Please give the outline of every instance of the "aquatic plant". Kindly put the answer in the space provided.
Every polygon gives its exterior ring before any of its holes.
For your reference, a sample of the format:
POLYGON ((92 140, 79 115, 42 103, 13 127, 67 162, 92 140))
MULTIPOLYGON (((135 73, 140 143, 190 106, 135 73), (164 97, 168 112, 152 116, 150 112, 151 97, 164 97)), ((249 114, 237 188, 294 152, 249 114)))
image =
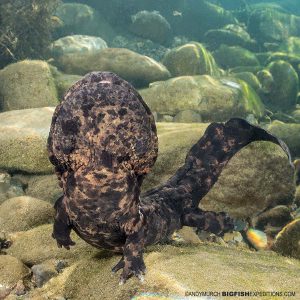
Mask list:
POLYGON ((47 52, 47 48, 51 40, 51 33, 54 21, 52 15, 59 1, 60 0, 15 0, 13 1, 5 0, 0 1, 0 68, 16 60, 28 58, 44 58, 47 52))

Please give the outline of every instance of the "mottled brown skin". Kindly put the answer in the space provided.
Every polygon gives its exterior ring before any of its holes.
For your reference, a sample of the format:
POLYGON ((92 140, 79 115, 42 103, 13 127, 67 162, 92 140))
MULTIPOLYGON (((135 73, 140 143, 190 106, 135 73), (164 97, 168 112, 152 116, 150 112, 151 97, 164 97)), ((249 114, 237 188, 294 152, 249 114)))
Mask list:
POLYGON ((173 232, 184 226, 192 226, 221 235, 233 229, 233 221, 224 213, 205 212, 198 208, 200 200, 213 186, 222 170, 232 156, 243 147, 252 142, 261 140, 270 141, 280 145, 290 157, 287 147, 284 143, 261 128, 253 126, 241 119, 232 119, 225 124, 215 123, 209 125, 204 135, 191 149, 187 155, 185 163, 166 183, 146 193, 140 198, 140 189, 143 179, 155 162, 158 148, 155 122, 149 109, 140 96, 131 85, 113 73, 105 72, 92 72, 76 83, 66 94, 61 104, 57 106, 53 118, 48 141, 49 159, 55 166, 64 194, 55 204, 56 214, 53 235, 59 245, 68 248, 75 243, 69 238, 72 229, 89 244, 123 254, 122 258, 112 271, 122 269, 121 282, 134 275, 141 279, 145 271, 145 265, 143 259, 143 250, 145 246, 167 240, 173 232))

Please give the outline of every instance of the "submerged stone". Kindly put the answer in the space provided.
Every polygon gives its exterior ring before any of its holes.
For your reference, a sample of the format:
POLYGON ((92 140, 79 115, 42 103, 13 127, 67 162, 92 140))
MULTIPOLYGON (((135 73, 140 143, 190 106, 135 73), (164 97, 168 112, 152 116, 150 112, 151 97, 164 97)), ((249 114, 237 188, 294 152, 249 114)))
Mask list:
POLYGON ((57 56, 73 53, 76 53, 91 52, 107 48, 107 44, 106 43, 102 38, 98 37, 91 36, 85 35, 69 35, 71 36, 66 36, 57 40, 52 43, 50 47, 52 55, 57 56))
POLYGON ((190 43, 177 47, 166 53, 165 57, 163 59, 163 63, 168 69, 173 76, 194 75, 201 75, 205 74, 210 75, 219 75, 219 70, 212 55, 210 53, 202 44, 195 42, 190 42, 190 43))
POLYGON ((268 94, 266 94, 265 99, 265 103, 274 109, 286 111, 296 106, 298 90, 299 89, 298 76, 296 72, 292 66, 288 63, 284 61, 279 60, 270 63, 267 67, 267 69, 271 74, 273 79, 273 83, 268 94))
POLYGON ((20 109, 35 108, 47 106, 54 106, 58 104, 58 99, 54 79, 49 66, 46 62, 37 60, 25 60, 9 65, 0 71, 0 110, 4 111, 20 109))
POLYGON ((54 210, 51 204, 45 201, 40 200, 35 198, 24 196, 9 199, 4 202, 0 205, 0 231, 8 233, 19 231, 24 231, 43 224, 48 223, 53 221, 54 215, 54 210))
POLYGON ((168 21, 157 11, 148 11, 144 10, 139 12, 131 17, 132 22, 130 28, 131 32, 139 36, 153 41, 158 43, 163 44, 170 38, 171 32, 171 27, 168 21))
POLYGON ((21 171, 31 173, 53 173, 53 167, 49 161, 46 147, 46 143, 49 131, 50 124, 54 110, 54 108, 48 107, 38 108, 22 110, 17 110, 5 112, 0 114, 0 168, 9 171, 21 171))
POLYGON ((30 275, 30 269, 26 267, 23 263, 16 258, 9 255, 0 255, 0 299, 5 299, 12 291, 17 285, 19 281, 22 281, 25 277, 30 275))
POLYGON ((183 76, 170 79, 166 81, 156 82, 150 85, 148 89, 140 90, 141 95, 152 111, 162 114, 175 115, 181 111, 186 110, 192 110, 200 114, 204 121, 224 121, 233 116, 245 117, 249 114, 253 114, 257 117, 261 117, 264 113, 264 107, 260 99, 254 90, 243 81, 232 78, 223 78, 219 79, 206 75, 198 76, 183 76))
POLYGON ((282 230, 277 236, 273 245, 272 249, 277 252, 283 255, 300 259, 300 218, 298 218, 285 226, 282 230))
POLYGON ((272 122, 268 128, 269 131, 273 134, 280 138, 287 144, 292 155, 296 157, 300 155, 300 124, 292 123, 286 123, 279 121, 276 120, 272 122))
POLYGON ((131 83, 135 86, 147 86, 150 82, 169 79, 170 74, 166 67, 149 57, 141 55, 130 50, 122 48, 109 48, 91 53, 84 53, 75 55, 71 54, 62 56, 58 59, 57 64, 64 72, 71 74, 84 75, 87 73, 95 70, 100 71, 110 71, 116 73, 123 78, 131 83))
POLYGON ((244 48, 237 46, 229 46, 222 44, 214 53, 213 51, 213 55, 215 59, 219 66, 226 69, 231 68, 243 66, 258 66, 259 62, 255 54, 244 48))

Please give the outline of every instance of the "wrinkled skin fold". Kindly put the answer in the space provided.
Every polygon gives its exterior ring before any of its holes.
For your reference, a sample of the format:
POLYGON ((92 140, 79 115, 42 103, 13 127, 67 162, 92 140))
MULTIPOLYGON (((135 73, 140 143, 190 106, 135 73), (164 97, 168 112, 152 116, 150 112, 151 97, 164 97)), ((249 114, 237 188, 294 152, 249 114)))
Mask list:
POLYGON ((144 178, 154 164, 157 156, 158 147, 155 123, 151 112, 135 89, 128 83, 113 73, 107 72, 91 72, 69 89, 60 105, 58 105, 53 116, 48 142, 49 158, 55 168, 64 195, 55 204, 56 213, 53 231, 53 235, 59 247, 70 248, 74 243, 69 236, 72 229, 84 240, 95 247, 108 249, 117 253, 122 253, 122 258, 113 269, 114 273, 122 268, 120 282, 124 283, 129 277, 134 276, 142 279, 146 269, 143 259, 143 250, 145 246, 167 240, 173 232, 184 226, 191 226, 220 235, 233 229, 233 221, 227 214, 203 211, 198 208, 200 201, 214 185, 226 164, 238 151, 253 141, 268 141, 278 144, 286 152, 291 164, 290 155, 287 146, 280 140, 266 131, 250 124, 242 119, 234 118, 225 123, 211 123, 201 138, 188 152, 184 165, 166 182, 140 196, 140 188, 144 178))

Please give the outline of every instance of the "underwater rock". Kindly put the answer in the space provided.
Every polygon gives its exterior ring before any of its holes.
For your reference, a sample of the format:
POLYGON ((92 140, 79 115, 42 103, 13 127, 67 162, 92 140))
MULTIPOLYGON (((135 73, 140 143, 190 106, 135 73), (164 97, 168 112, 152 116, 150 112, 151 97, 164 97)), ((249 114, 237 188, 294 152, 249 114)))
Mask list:
POLYGON ((0 205, 0 231, 8 233, 27 230, 40 225, 53 221, 54 214, 54 210, 51 204, 45 201, 30 197, 23 196, 12 198, 7 200, 0 205))
POLYGON ((112 48, 126 48, 142 55, 148 56, 152 58, 157 61, 160 61, 168 50, 169 49, 165 47, 148 39, 145 39, 137 37, 128 37, 120 35, 119 35, 114 38, 110 44, 112 48))
POLYGON ((295 204, 298 206, 296 207, 300 207, 300 185, 298 185, 296 189, 295 198, 295 204))
POLYGON ((79 75, 77 75, 65 74, 56 70, 53 73, 57 90, 59 100, 60 98, 60 101, 63 97, 66 91, 73 85, 83 77, 79 75))
POLYGON ((300 259, 300 218, 299 218, 295 220, 286 225, 279 233, 276 237, 275 241, 273 245, 272 250, 273 250, 283 255, 300 259))
POLYGON ((12 240, 12 245, 6 250, 7 254, 11 255, 19 259, 24 263, 28 265, 32 265, 39 264, 50 259, 65 260, 72 262, 84 257, 97 253, 101 254, 101 250, 98 250, 87 244, 74 233, 71 234, 72 240, 76 242, 76 245, 69 250, 58 248, 56 241, 52 238, 53 224, 45 224, 26 231, 12 234, 8 237, 12 240))
POLYGON ((189 37, 190 40, 202 40, 203 36, 208 30, 213 29, 221 28, 228 24, 238 24, 237 20, 231 12, 218 5, 211 3, 211 1, 195 0, 187 0, 185 1, 179 1, 179 2, 176 8, 181 14, 180 16, 173 16, 168 19, 171 25, 173 30, 176 35, 181 35, 189 37))
POLYGON ((248 23, 248 30, 251 36, 257 40, 258 42, 262 44, 266 42, 278 42, 285 40, 289 36, 295 36, 299 35, 300 29, 300 17, 290 14, 283 13, 278 11, 274 9, 262 8, 264 9, 255 9, 251 14, 248 23))
POLYGON ((35 286, 40 287, 42 287, 45 283, 58 274, 55 267, 55 261, 51 260, 49 261, 47 261, 40 264, 37 264, 32 266, 31 269, 33 275, 31 280, 35 286))
POLYGON ((200 202, 200 208, 205 210, 222 211, 229 213, 232 217, 244 219, 248 217, 253 217, 267 208, 278 205, 287 205, 293 202, 295 188, 293 171, 290 166, 283 151, 276 145, 264 142, 255 142, 245 147, 232 158, 222 172, 218 180, 214 186, 200 202))
MULTIPOLYGON (((269 71, 273 78, 273 82, 271 85, 270 92, 266 94, 263 100, 266 105, 273 109, 285 111, 295 107, 296 105, 298 91, 299 89, 298 76, 296 72, 292 66, 287 62, 279 60, 270 63, 267 67, 267 71, 269 71)), ((264 83, 262 83, 263 89, 264 87, 264 83)))
POLYGON ((249 72, 242 72, 238 73, 234 73, 233 76, 239 79, 244 81, 245 82, 250 86, 258 93, 260 91, 261 85, 260 81, 258 79, 253 73, 249 72))
POLYGON ((295 122, 300 123, 300 108, 297 109, 295 109, 292 113, 292 117, 297 121, 295 122))
POLYGON ((292 37, 288 37, 288 39, 284 40, 282 44, 280 46, 279 51, 281 51, 289 54, 296 55, 300 55, 300 38, 296 36, 290 36, 292 37))
POLYGON ((167 52, 163 59, 162 63, 168 68, 173 77, 179 76, 190 75, 201 75, 205 74, 210 75, 219 75, 219 70, 212 55, 210 53, 202 44, 195 42, 190 42, 190 43, 180 46, 167 52))
POLYGON ((55 31, 55 36, 60 37, 64 37, 70 35, 83 35, 98 36, 108 41, 112 39, 116 34, 113 28, 98 11, 95 10, 91 7, 85 4, 79 3, 61 3, 56 10, 55 16, 60 20, 61 24, 55 31))
POLYGON ((131 32, 139 36, 153 41, 158 43, 163 44, 170 39, 171 31, 171 27, 168 21, 157 11, 148 11, 144 10, 139 12, 131 17, 132 22, 130 28, 131 32))
POLYGON ((244 48, 237 46, 229 46, 222 44, 217 50, 213 52, 213 55, 218 65, 225 69, 243 66, 258 66, 259 62, 255 54, 244 48))
POLYGON ((236 79, 226 78, 219 79, 206 75, 201 75, 197 76, 183 76, 170 79, 166 81, 152 83, 149 88, 140 90, 141 95, 152 111, 162 114, 172 115, 173 116, 184 110, 192 110, 200 114, 204 121, 224 121, 231 117, 236 116, 245 117, 249 114, 253 114, 257 117, 261 117, 264 113, 264 107, 260 99, 253 89, 244 82, 236 79))
POLYGON ((145 253, 145 262, 148 266, 145 281, 142 285, 134 278, 124 285, 118 286, 118 275, 111 276, 111 265, 118 261, 119 255, 102 259, 91 257, 80 260, 41 288, 31 292, 28 296, 35 300, 34 296, 46 295, 50 300, 63 295, 67 299, 87 299, 92 300, 105 299, 116 300, 147 299, 153 295, 153 299, 174 299, 174 295, 179 298, 186 298, 186 291, 197 291, 200 285, 203 290, 220 292, 226 290, 253 290, 257 291, 276 290, 282 286, 282 278, 286 279, 284 289, 300 293, 300 287, 299 271, 300 263, 294 259, 287 259, 272 252, 253 252, 216 245, 205 245, 201 244, 189 246, 159 246, 153 247, 151 252, 145 253), (270 270, 277 270, 271 273, 270 270))
POLYGON ((245 48, 249 50, 254 50, 256 47, 256 43, 250 36, 246 30, 242 27, 236 24, 229 24, 220 29, 212 29, 206 32, 204 37, 204 41, 213 49, 217 49, 219 47, 223 44, 230 46, 239 46, 245 48))
POLYGON ((154 81, 165 80, 169 78, 170 74, 166 67, 149 57, 141 55, 125 48, 108 48, 92 53, 87 53, 74 55, 74 54, 65 55, 60 57, 57 62, 60 68, 65 72, 71 74, 85 75, 87 73, 91 71, 110 71, 116 73, 123 78, 138 87, 145 86, 154 81))
POLYGON ((0 205, 6 200, 10 198, 11 198, 24 195, 24 192, 22 184, 18 180, 12 179, 10 175, 8 173, 0 171, 0 205))
POLYGON ((0 255, 0 299, 2 299, 6 298, 6 296, 10 294, 13 289, 15 288, 19 281, 21 281, 26 277, 30 275, 30 269, 26 267, 23 263, 16 258, 9 255, 0 255))
POLYGON ((292 155, 297 157, 300 156, 300 124, 286 123, 279 121, 275 120, 269 125, 268 130, 273 134, 280 138, 287 144, 292 155))
POLYGON ((52 55, 57 56, 74 53, 75 54, 80 53, 91 52, 107 48, 107 44, 106 43, 102 38, 93 36, 81 35, 69 35, 71 36, 66 36, 57 40, 52 43, 50 47, 52 55))
POLYGON ((46 62, 37 60, 26 60, 9 65, 0 71, 0 110, 5 111, 19 109, 33 108, 49 106, 54 106, 58 104, 57 95, 54 79, 49 66, 46 62))
POLYGON ((252 219, 253 226, 257 229, 261 230, 268 234, 268 235, 273 237, 286 225, 293 220, 290 209, 286 206, 282 205, 279 205, 264 212, 260 214, 252 219))
POLYGON ((0 114, 0 168, 9 171, 22 171, 30 173, 53 173, 53 167, 49 161, 48 158, 46 146, 46 141, 48 136, 50 124, 54 110, 54 108, 48 107, 38 108, 9 111, 0 114))
POLYGON ((200 114, 192 110, 183 110, 176 114, 173 120, 174 122, 181 123, 198 123, 202 122, 202 119, 200 114))
POLYGON ((52 175, 35 175, 31 176, 27 175, 27 183, 26 196, 34 197, 54 204, 54 203, 62 194, 62 189, 58 184, 57 176, 54 174, 52 175))

